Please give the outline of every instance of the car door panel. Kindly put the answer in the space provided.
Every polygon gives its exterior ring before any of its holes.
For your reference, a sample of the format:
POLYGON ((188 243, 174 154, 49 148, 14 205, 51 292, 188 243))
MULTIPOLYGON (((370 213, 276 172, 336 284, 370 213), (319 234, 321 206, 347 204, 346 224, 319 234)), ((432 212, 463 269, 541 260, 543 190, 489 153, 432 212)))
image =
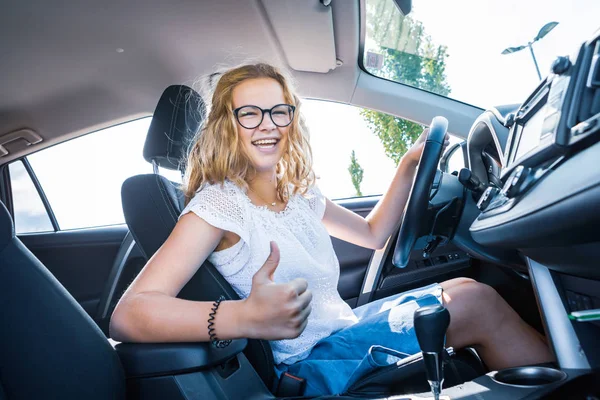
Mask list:
MULTIPOLYGON (((108 279, 121 245, 128 231, 126 225, 44 233, 21 235, 20 239, 44 264, 93 318, 97 318, 98 304, 106 288, 110 286, 108 279)), ((338 287, 341 297, 353 307, 357 306, 365 278, 366 272, 375 251, 332 238, 332 243, 340 264, 340 277, 338 287)), ((462 269, 468 267, 468 261, 465 257, 461 266, 438 263, 427 268, 410 267, 404 270, 387 267, 382 272, 376 288, 371 294, 370 299, 383 297, 426 284, 429 280, 438 281, 437 275, 462 269)), ((111 300, 111 309, 145 262, 135 251, 125 261, 124 271, 116 285, 116 290, 111 300)), ((366 197, 337 201, 341 205, 365 218, 377 203, 379 197, 366 197)), ((449 253, 441 246, 432 258, 449 253)), ((106 332, 108 320, 104 318, 97 321, 106 332)))
POLYGON ((93 318, 94 317, 97 306, 116 255, 127 232, 126 225, 115 226, 55 232, 20 235, 19 238, 27 247, 48 269, 93 318))

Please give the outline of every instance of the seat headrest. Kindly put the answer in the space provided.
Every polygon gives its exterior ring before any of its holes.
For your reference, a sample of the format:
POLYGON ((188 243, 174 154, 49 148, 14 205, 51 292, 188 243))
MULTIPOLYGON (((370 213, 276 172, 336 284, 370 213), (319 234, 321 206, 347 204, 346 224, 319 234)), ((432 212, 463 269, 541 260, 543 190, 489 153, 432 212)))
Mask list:
POLYGON ((0 204, 0 252, 15 235, 14 230, 14 226, 10 215, 7 209, 1 201, 0 204))
POLYGON ((176 170, 180 169, 190 143, 200 128, 205 114, 205 105, 200 95, 192 89, 183 85, 173 85, 165 89, 157 105, 149 128, 144 147, 143 156, 149 162, 155 161, 161 167, 176 170))

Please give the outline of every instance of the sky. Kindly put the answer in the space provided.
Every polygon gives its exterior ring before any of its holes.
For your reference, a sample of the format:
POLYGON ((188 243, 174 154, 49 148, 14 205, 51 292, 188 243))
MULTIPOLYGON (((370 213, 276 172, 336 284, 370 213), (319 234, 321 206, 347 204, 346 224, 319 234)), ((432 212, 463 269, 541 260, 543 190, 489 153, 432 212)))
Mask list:
MULTIPOLYGON (((528 50, 508 55, 499 55, 504 48, 527 43, 547 21, 558 21, 559 25, 534 47, 540 70, 545 74, 556 55, 570 54, 599 27, 600 0, 573 0, 568 2, 555 0, 486 0, 413 0, 413 18, 421 21, 434 43, 448 46, 447 79, 452 89, 451 97, 485 108, 493 105, 522 102, 539 82, 528 50)), ((146 118, 114 127, 70 141, 32 155, 29 159, 43 187, 57 217, 61 229, 67 229, 123 223, 120 195, 121 184, 128 177, 141 173, 152 173, 152 167, 142 158, 142 149, 150 119, 146 118)), ((319 178, 318 184, 325 195, 333 199, 351 197, 355 194, 348 171, 352 149, 365 172, 361 188, 364 195, 383 194, 394 176, 396 166, 384 153, 382 145, 360 116, 359 109, 348 105, 306 99, 303 107, 311 135, 315 170, 319 178)), ((40 215, 40 201, 31 195, 32 187, 22 182, 14 185, 16 204, 24 213, 18 215, 40 215)), ((47 220, 32 219, 29 225, 23 216, 16 228, 22 232, 49 224, 47 220)), ((169 177, 176 181, 177 173, 170 172, 169 177)))

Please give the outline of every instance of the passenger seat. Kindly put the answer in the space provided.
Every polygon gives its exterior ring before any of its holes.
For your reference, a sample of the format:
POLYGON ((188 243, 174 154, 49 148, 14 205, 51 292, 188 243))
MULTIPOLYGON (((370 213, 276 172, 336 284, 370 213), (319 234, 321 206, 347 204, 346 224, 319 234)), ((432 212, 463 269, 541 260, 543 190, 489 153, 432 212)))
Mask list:
POLYGON ((83 399, 88 400, 125 399, 125 376, 118 356, 101 331, 84 310, 44 266, 15 236, 14 226, 8 210, 0 202, 0 400, 11 399, 83 399))

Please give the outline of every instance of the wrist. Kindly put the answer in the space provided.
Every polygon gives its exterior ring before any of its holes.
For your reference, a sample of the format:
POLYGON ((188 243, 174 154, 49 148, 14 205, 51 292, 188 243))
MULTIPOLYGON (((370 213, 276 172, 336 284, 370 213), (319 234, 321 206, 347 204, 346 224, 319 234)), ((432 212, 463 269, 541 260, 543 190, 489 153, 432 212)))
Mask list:
POLYGON ((235 302, 235 314, 234 323, 236 327, 236 331, 240 338, 255 338, 255 334, 254 329, 255 323, 253 318, 254 314, 252 309, 248 303, 248 299, 243 299, 235 302))
POLYGON ((248 324, 245 320, 245 300, 230 300, 222 302, 218 311, 218 315, 215 320, 215 328, 218 336, 220 340, 247 338, 247 329, 248 324))

